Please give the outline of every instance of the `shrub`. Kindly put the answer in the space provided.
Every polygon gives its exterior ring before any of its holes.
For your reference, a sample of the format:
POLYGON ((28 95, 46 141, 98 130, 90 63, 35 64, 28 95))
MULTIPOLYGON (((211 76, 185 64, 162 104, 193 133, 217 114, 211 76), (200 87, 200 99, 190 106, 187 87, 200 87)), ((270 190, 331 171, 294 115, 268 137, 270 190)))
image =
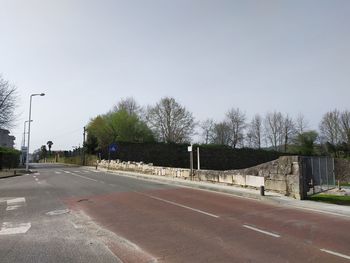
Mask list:
MULTIPOLYGON (((242 149, 234 149, 227 146, 217 145, 193 145, 193 150, 194 168, 197 169, 197 147, 199 146, 200 150, 200 161, 201 169, 220 170, 242 169, 246 168, 277 159, 278 157, 287 154, 274 151, 261 150, 244 148, 242 149)), ((189 168, 189 154, 187 151, 188 144, 160 143, 133 143, 121 142, 116 144, 118 145, 118 151, 115 153, 111 153, 111 159, 119 159, 123 161, 133 161, 149 163, 153 163, 154 165, 161 166, 185 168, 189 168)), ((102 158, 108 159, 108 154, 105 150, 102 154, 102 158)))
POLYGON ((0 147, 0 170, 4 168, 10 169, 11 168, 17 168, 20 162, 20 152, 16 150, 13 149, 0 147))

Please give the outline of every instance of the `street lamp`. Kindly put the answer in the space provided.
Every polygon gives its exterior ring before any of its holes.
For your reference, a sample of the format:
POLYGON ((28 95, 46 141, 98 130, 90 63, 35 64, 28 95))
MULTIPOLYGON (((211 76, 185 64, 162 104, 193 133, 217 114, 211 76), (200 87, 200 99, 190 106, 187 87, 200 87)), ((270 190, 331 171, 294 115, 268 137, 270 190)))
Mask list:
POLYGON ((31 111, 32 97, 35 96, 45 96, 44 92, 39 94, 31 94, 30 97, 30 104, 29 111, 28 128, 28 141, 27 150, 26 167, 26 171, 29 171, 29 156, 30 140, 30 128, 31 120, 30 122, 31 118, 31 111))
MULTIPOLYGON (((24 123, 24 127, 23 140, 23 145, 25 148, 26 144, 26 137, 25 139, 26 135, 26 125, 29 121, 27 119, 24 123)), ((29 122, 33 122, 33 120, 29 120, 31 121, 29 122)))
MULTIPOLYGON (((30 121, 26 120, 24 123, 24 131, 23 136, 22 147, 21 152, 22 150, 22 165, 24 165, 26 158, 25 159, 26 153, 25 149, 26 147, 26 124, 30 121)), ((30 120, 31 123, 34 120, 30 120)))

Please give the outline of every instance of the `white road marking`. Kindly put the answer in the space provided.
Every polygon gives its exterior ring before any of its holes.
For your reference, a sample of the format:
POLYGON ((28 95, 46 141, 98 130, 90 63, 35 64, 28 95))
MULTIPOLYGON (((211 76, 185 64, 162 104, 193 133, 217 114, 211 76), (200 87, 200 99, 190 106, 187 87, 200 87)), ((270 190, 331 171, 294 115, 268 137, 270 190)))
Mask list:
POLYGON ((78 171, 74 171, 72 172, 78 173, 82 172, 80 171, 76 170, 78 171))
POLYGON ((250 229, 254 231, 255 231, 271 236, 278 238, 280 237, 280 235, 270 232, 259 229, 248 225, 243 225, 243 227, 250 229))
POLYGON ((61 172, 55 171, 55 174, 61 174, 61 172))
POLYGON ((71 175, 79 177, 93 181, 97 182, 99 181, 88 177, 86 177, 84 176, 71 173, 71 175))
POLYGON ((35 178, 35 181, 39 181, 39 179, 37 178, 35 178))
POLYGON ((340 253, 325 249, 319 249, 322 251, 333 255, 347 259, 349 259, 350 261, 350 256, 346 255, 340 253))
POLYGON ((19 224, 8 222, 3 222, 0 232, 0 235, 4 235, 21 234, 26 233, 30 228, 31 227, 31 223, 17 223, 19 224))
POLYGON ((40 173, 34 173, 34 175, 40 175, 40 173))
POLYGON ((218 218, 219 218, 219 216, 214 214, 209 213, 201 210, 190 207, 174 202, 164 199, 149 195, 138 192, 136 193, 139 193, 153 199, 167 203, 180 207, 194 211, 211 217, 218 218))
POLYGON ((348 215, 336 213, 334 212, 326 211, 315 209, 303 207, 294 206, 290 206, 293 208, 305 210, 319 213, 332 215, 336 216, 347 217, 345 218, 350 218, 350 216, 348 215))
POLYGON ((25 203, 25 198, 23 197, 18 197, 20 198, 15 198, 7 200, 6 203, 7 201, 7 206, 6 210, 9 211, 18 209, 18 208, 23 206, 25 203))
POLYGON ((71 174, 71 172, 67 171, 62 171, 67 174, 71 174))

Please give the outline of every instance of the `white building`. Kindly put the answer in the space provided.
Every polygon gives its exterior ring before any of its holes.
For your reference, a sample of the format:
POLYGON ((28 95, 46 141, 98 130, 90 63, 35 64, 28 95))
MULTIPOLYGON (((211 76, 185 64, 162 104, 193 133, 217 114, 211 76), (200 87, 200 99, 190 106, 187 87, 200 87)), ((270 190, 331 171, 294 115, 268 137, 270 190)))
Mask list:
POLYGON ((0 147, 14 148, 14 144, 15 138, 14 136, 9 135, 10 133, 9 131, 4 129, 0 129, 0 147))

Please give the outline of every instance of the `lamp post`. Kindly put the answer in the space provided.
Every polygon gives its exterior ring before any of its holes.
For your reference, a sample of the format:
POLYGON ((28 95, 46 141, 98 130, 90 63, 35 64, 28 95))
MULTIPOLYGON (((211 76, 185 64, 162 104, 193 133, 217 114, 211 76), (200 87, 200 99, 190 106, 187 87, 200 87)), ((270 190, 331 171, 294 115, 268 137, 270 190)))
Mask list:
POLYGON ((45 96, 44 92, 39 94, 31 94, 30 97, 30 104, 29 111, 28 128, 28 139, 27 150, 26 167, 26 171, 29 171, 29 159, 30 143, 30 128, 31 120, 30 122, 31 118, 31 111, 32 97, 35 96, 45 96))
MULTIPOLYGON (((26 148, 26 124, 30 121, 26 120, 24 123, 24 131, 23 136, 22 147, 21 152, 22 150, 22 165, 24 165, 26 158, 26 150, 25 152, 26 148)), ((34 120, 30 120, 31 123, 34 120)))
MULTIPOLYGON (((26 144, 26 137, 25 139, 26 135, 26 123, 30 122, 27 120, 24 122, 24 126, 23 141, 23 145, 25 148, 26 144)), ((30 120, 31 123, 33 120, 30 120)))

